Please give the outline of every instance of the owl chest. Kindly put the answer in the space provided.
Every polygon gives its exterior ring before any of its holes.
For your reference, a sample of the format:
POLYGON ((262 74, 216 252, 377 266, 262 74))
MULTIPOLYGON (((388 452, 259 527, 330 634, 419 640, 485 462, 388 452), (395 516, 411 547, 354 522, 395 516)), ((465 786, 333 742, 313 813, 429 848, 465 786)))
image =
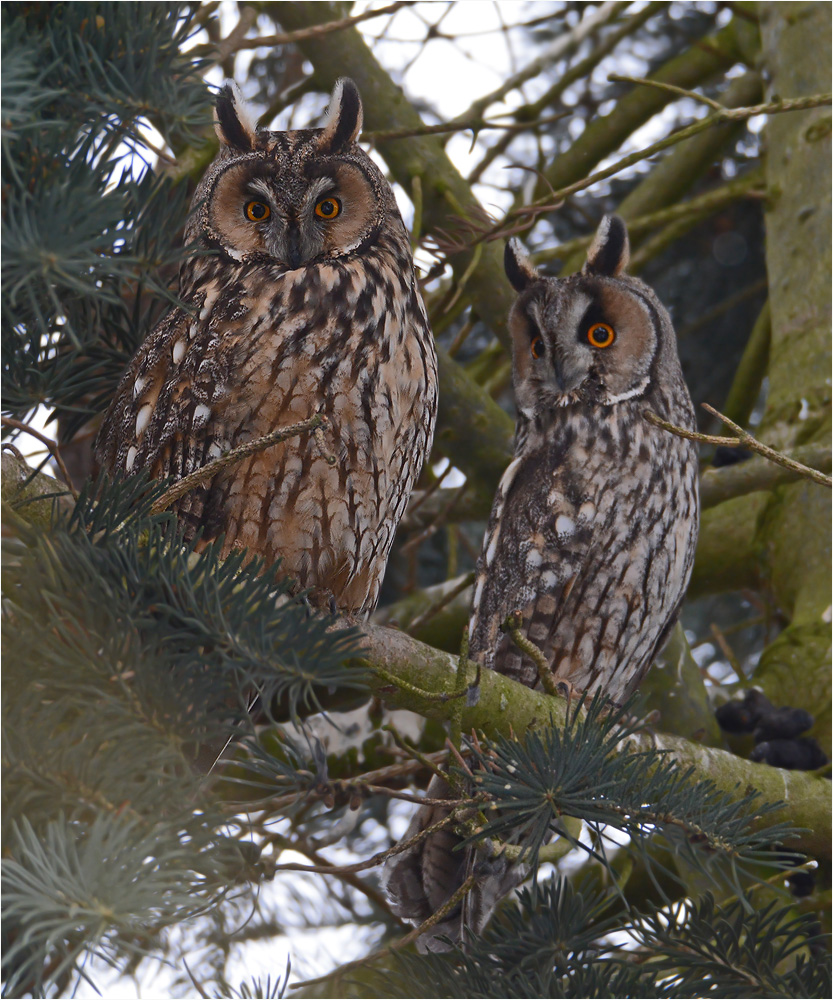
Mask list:
POLYGON ((321 413, 327 421, 315 435, 306 431, 241 461, 215 480, 213 490, 218 528, 226 534, 226 547, 248 547, 272 561, 279 557, 302 586, 321 587, 333 593, 340 607, 361 607, 374 598, 395 525, 401 515, 431 436, 434 386, 413 373, 429 371, 425 363, 417 364, 419 345, 416 336, 395 313, 370 326, 341 321, 331 315, 320 322, 310 313, 277 323, 269 310, 249 323, 249 336, 237 338, 227 380, 219 387, 212 410, 224 450, 321 413))
POLYGON ((298 422, 319 413, 326 418, 325 436, 336 453, 349 452, 352 460, 367 464, 384 455, 391 457, 398 448, 415 443, 405 440, 416 436, 426 421, 426 377, 419 378, 418 345, 402 319, 394 314, 375 324, 363 326, 329 317, 324 323, 287 322, 270 329, 269 316, 254 324, 257 334, 240 343, 229 383, 219 395, 217 412, 232 445, 261 436, 283 425, 298 422))
POLYGON ((679 508, 683 514, 691 513, 685 500, 696 483, 696 463, 691 463, 688 445, 646 423, 640 415, 627 412, 604 419, 577 419, 550 434, 548 442, 539 454, 538 466, 546 471, 542 479, 548 486, 537 491, 539 508, 573 511, 579 519, 588 523, 597 537, 618 533, 632 534, 635 524, 644 525, 646 518, 665 512, 673 516, 679 508))
POLYGON ((601 616, 608 614, 612 600, 619 601, 644 624, 647 616, 662 618, 677 602, 687 582, 696 538, 696 463, 671 435, 658 436, 643 420, 619 421, 584 423, 576 420, 523 457, 511 495, 492 531, 492 541, 485 554, 502 549, 502 558, 494 558, 494 587, 498 594, 519 590, 521 603, 535 599, 536 594, 556 592, 564 629, 573 628, 572 615, 585 619, 589 607, 601 616))

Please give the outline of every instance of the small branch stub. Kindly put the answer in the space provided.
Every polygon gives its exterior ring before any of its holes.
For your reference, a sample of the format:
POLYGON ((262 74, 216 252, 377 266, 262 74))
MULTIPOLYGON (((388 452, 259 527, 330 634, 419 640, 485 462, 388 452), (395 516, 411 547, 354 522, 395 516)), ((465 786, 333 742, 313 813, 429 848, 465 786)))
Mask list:
POLYGON ((544 690, 549 694, 556 697, 561 695, 557 684, 543 651, 520 631, 523 624, 521 611, 517 610, 506 618, 502 626, 502 630, 509 635, 515 644, 523 653, 531 658, 536 665, 539 679, 544 690))

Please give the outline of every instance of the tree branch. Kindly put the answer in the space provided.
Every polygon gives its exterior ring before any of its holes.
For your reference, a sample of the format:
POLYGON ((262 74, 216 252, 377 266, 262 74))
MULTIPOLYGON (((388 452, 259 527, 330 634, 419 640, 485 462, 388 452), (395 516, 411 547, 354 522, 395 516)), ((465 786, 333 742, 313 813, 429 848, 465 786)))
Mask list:
MULTIPOLYGON (((693 767, 697 778, 710 779, 727 795, 740 797, 748 786, 759 790, 766 801, 788 801, 792 823, 811 831, 801 837, 795 847, 823 857, 831 857, 830 781, 800 772, 789 772, 759 764, 678 737, 644 731, 628 739, 628 749, 635 752, 653 747, 668 750, 682 767, 693 767)), ((371 669, 369 680, 370 690, 392 708, 404 708, 441 721, 451 721, 462 701, 451 697, 457 693, 459 657, 428 646, 399 631, 372 623, 358 623, 362 633, 362 654, 371 669), (430 692, 427 698, 420 697, 413 690, 430 692)), ((461 724, 464 731, 473 729, 491 737, 521 733, 537 726, 565 726, 567 702, 530 689, 492 671, 483 670, 480 677, 479 700, 475 705, 463 704, 461 724)), ((62 484, 41 473, 29 478, 37 496, 43 496, 51 512, 51 499, 62 484)), ((3 489, 5 497, 9 480, 20 482, 25 463, 9 454, 3 454, 3 489)), ((752 498, 721 504, 719 511, 752 498)), ((771 823, 781 818, 781 812, 772 814, 771 823)), ((353 624, 347 617, 336 625, 353 624)))
POLYGON ((300 41, 347 29, 360 23, 380 16, 391 15, 404 7, 412 6, 417 0, 398 0, 386 6, 367 10, 359 14, 290 32, 246 38, 244 33, 256 23, 256 9, 260 4, 247 5, 242 8, 241 19, 228 37, 216 45, 210 44, 195 48, 195 55, 210 55, 215 63, 223 62, 231 53, 256 48, 272 48, 296 43, 300 41))
POLYGON ((808 477, 803 470, 809 468, 820 474, 831 471, 831 448, 821 443, 813 443, 796 449, 782 456, 795 464, 797 469, 786 467, 782 464, 774 465, 769 458, 756 458, 734 465, 716 469, 707 469, 700 477, 700 500, 702 509, 714 507, 727 500, 757 491, 770 490, 780 485, 808 477))
POLYGON ((729 448, 744 447, 762 456, 771 462, 782 467, 792 473, 796 478, 803 477, 828 488, 833 488, 833 479, 827 475, 767 446, 708 404, 702 403, 703 408, 721 420, 735 432, 736 437, 732 438, 715 436, 687 430, 669 423, 647 409, 643 415, 648 422, 682 438, 702 443, 729 448))
MULTIPOLYGON (((801 772, 787 771, 755 763, 714 748, 702 746, 682 738, 643 730, 627 740, 627 752, 638 752, 654 748, 667 750, 683 769, 693 766, 696 778, 712 780, 719 789, 732 797, 742 797, 748 788, 758 789, 767 802, 785 801, 785 808, 762 819, 764 825, 784 820, 787 808, 793 825, 809 829, 794 841, 796 848, 826 858, 831 856, 831 785, 827 780, 801 772)), ((567 702, 528 688, 491 671, 482 671, 478 704, 463 707, 463 730, 475 729, 492 738, 526 732, 531 728, 550 725, 565 726, 567 702)), ((403 634, 373 624, 362 625, 364 658, 372 665, 382 666, 388 673, 423 688, 454 693, 456 682, 457 657, 429 647, 403 634)), ((406 708, 430 718, 448 722, 455 710, 452 702, 420 701, 377 679, 370 680, 373 691, 392 708, 406 708)))
MULTIPOLYGON (((281 428, 254 440, 246 442, 227 452, 174 483, 152 506, 151 513, 156 514, 163 512, 188 492, 207 482, 223 469, 255 453, 262 451, 291 437, 310 431, 316 432, 327 424, 326 418, 319 413, 312 417, 298 423, 281 428)), ((329 464, 335 464, 334 456, 326 455, 329 464)))

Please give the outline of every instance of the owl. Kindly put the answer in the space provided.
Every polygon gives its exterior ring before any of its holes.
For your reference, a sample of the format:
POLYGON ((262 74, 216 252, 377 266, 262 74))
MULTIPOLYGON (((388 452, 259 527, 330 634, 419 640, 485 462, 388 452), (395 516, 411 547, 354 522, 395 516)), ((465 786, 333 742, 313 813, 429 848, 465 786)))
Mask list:
POLYGON ((282 567, 314 604, 366 616, 376 603, 393 536, 432 441, 437 402, 437 370, 433 340, 417 283, 408 236, 387 180, 357 142, 362 123, 361 97, 353 81, 342 78, 334 88, 323 128, 281 132, 257 129, 234 87, 226 86, 217 97, 215 125, 221 149, 196 190, 185 236, 193 252, 180 267, 179 306, 168 314, 139 349, 122 379, 98 436, 97 459, 112 474, 123 478, 148 468, 151 476, 181 478, 237 446, 320 413, 327 419, 321 436, 299 435, 226 467, 209 482, 185 495, 174 508, 189 538, 200 529, 199 548, 222 536, 222 556, 239 549, 282 567))
MULTIPOLYGON (((696 418, 680 367, 671 318, 648 285, 624 273, 629 255, 627 231, 620 217, 602 219, 581 273, 560 279, 539 276, 514 239, 505 249, 506 274, 519 295, 510 315, 517 420, 515 455, 500 482, 477 567, 469 628, 470 658, 529 687, 540 687, 537 667, 500 628, 510 614, 521 613, 523 634, 543 652, 555 680, 578 692, 601 692, 620 704, 635 691, 676 621, 691 572, 698 529, 698 465, 695 445, 646 421, 646 409, 678 426, 694 431, 696 418)), ((502 896, 521 881, 526 870, 496 858, 477 861, 472 851, 452 850, 461 841, 450 831, 426 839, 388 863, 387 882, 398 915, 420 920, 437 911, 472 870, 479 877, 469 899, 430 933, 459 940, 463 923, 478 934, 502 896)), ((441 818, 443 811, 422 809, 406 838, 441 818)), ((454 797, 447 785, 435 777, 429 797, 454 797)), ((435 936, 422 944, 431 951, 443 949, 435 936)))

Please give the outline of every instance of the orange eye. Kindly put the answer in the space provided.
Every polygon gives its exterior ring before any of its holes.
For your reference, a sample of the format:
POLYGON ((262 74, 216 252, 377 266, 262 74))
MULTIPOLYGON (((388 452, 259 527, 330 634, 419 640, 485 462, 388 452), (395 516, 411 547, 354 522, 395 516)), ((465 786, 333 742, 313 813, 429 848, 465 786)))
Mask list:
POLYGON ((331 220, 337 217, 341 211, 341 202, 337 199, 330 196, 319 201, 315 207, 315 214, 319 217, 327 220, 331 220))
POLYGON ((259 222, 264 221, 270 217, 271 211, 270 207, 265 203, 258 201, 251 201, 245 205, 245 213, 248 220, 254 222, 259 222))
POLYGON ((530 347, 530 351, 533 358, 537 360, 544 356, 545 352, 545 345, 542 336, 536 336, 532 341, 530 347))
POLYGON ((599 348, 607 348, 615 341, 615 332, 612 327, 604 323, 595 323, 588 328, 587 335, 587 339, 592 346, 599 348))

